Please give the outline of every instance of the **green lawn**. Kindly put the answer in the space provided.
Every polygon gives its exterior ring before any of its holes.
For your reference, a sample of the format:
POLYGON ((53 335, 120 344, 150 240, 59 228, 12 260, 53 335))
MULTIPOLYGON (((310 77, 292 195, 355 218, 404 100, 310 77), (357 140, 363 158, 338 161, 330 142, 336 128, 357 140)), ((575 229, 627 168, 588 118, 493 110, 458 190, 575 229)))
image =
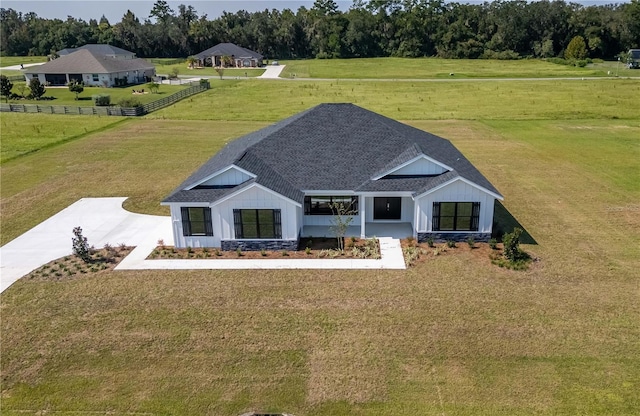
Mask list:
POLYGON ((0 148, 0 163, 65 142, 78 139, 87 135, 115 125, 123 121, 124 118, 103 116, 90 117, 86 116, 53 116, 45 114, 0 113, 0 122, 2 138, 2 144, 0 148))
POLYGON ((43 63, 47 62, 47 56, 0 56, 0 67, 4 67, 18 65, 22 64, 43 63))
POLYGON ((323 102, 351 102, 396 119, 407 120, 440 119, 559 119, 592 118, 623 119, 638 118, 639 109, 640 83, 635 80, 604 80, 590 80, 560 81, 556 80, 526 81, 398 82, 370 81, 304 81, 286 82, 275 80, 252 80, 246 81, 224 80, 211 80, 212 89, 149 116, 156 118, 207 120, 253 120, 276 121, 323 102))
MULTIPOLYGON (((188 87, 188 85, 171 85, 161 84, 157 93, 150 93, 149 84, 141 84, 124 87, 111 88, 93 87, 85 87, 83 92, 79 94, 77 101, 76 94, 69 91, 68 87, 46 87, 46 91, 43 96, 44 100, 9 100, 9 103, 20 104, 59 105, 82 107, 89 107, 93 105, 92 95, 106 94, 111 96, 111 103, 116 106, 121 100, 130 99, 138 100, 142 105, 162 98, 188 87), (134 94, 132 90, 142 90, 144 88, 145 94, 134 94), (55 99, 47 99, 52 96, 55 99)), ((29 88, 25 83, 19 82, 14 82, 13 93, 25 96, 29 94, 29 88), (19 90, 24 85, 24 91, 19 90)))
MULTIPOLYGON (((158 201, 228 141, 322 101, 357 99, 360 105, 450 139, 505 196, 504 205, 539 243, 522 247, 537 259, 526 273, 500 269, 475 251, 459 249, 457 253, 434 257, 407 271, 321 271, 307 270, 195 271, 122 271, 55 281, 22 279, 0 297, 3 386, 0 396, 3 415, 116 413, 239 415, 250 411, 291 413, 297 415, 635 415, 640 407, 640 304, 637 299, 640 264, 640 172, 637 163, 640 153, 640 115, 636 84, 620 80, 591 82, 548 81, 532 83, 495 82, 463 84, 472 91, 459 104, 460 84, 398 82, 217 82, 213 90, 141 119, 128 119, 105 129, 5 162, 0 167, 0 225, 3 244, 83 196, 130 196, 125 207, 138 212, 168 214, 158 201)), ((2 146, 22 137, 2 127, 2 146)), ((48 116, 52 124, 68 122, 70 116, 48 116)), ((33 119, 24 115, 16 120, 29 130, 33 119)))
POLYGON ((506 61, 486 60, 426 58, 368 58, 366 59, 321 60, 317 59, 307 60, 283 61, 279 63, 288 65, 280 76, 286 78, 295 76, 301 78, 392 79, 463 78, 538 78, 567 77, 598 77, 607 75, 607 70, 600 68, 581 68, 555 64, 535 59, 506 61))
MULTIPOLYGON (((156 73, 165 75, 171 72, 174 68, 178 69, 180 76, 191 76, 195 77, 202 76, 218 76, 219 74, 211 67, 206 67, 194 69, 189 69, 186 62, 182 63, 176 64, 163 64, 153 63, 156 67, 156 73)), ((245 72, 247 77, 256 77, 262 75, 265 70, 261 68, 225 68, 223 76, 245 77, 245 72)))

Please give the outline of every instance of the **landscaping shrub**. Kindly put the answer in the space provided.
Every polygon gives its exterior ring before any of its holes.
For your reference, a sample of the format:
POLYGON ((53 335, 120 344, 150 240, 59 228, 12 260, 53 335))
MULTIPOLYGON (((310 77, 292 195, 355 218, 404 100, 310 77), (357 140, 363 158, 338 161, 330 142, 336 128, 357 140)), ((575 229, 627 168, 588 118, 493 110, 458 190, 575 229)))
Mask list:
POLYGON ((142 105, 138 99, 134 98, 125 98, 121 100, 116 104, 120 107, 126 108, 130 108, 141 107, 142 105))
POLYGON ((106 94, 97 94, 99 95, 94 95, 92 96, 94 103, 95 106, 109 106, 111 103, 111 99, 110 95, 106 94))
POLYGON ((521 250, 519 246, 520 242, 519 239, 523 231, 522 229, 515 227, 512 233, 506 233, 503 237, 503 242, 504 246, 503 250, 503 254, 506 259, 512 262, 515 262, 523 259, 525 253, 521 250))
POLYGON ((493 250, 497 249, 497 240, 495 238, 491 238, 488 242, 490 248, 493 250))
POLYGON ((88 239, 82 235, 82 231, 81 227, 75 227, 73 230, 74 237, 72 239, 72 252, 86 263, 91 262, 90 248, 88 243, 88 239))
POLYGON ((451 248, 455 248, 456 246, 456 242, 453 240, 448 240, 446 244, 447 244, 447 247, 451 248))

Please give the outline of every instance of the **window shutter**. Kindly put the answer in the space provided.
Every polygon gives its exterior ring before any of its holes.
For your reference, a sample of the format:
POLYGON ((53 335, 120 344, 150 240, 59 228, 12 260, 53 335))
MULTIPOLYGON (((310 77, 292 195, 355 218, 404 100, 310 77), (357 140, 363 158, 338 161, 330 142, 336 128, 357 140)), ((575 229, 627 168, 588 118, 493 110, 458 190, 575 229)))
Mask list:
POLYGON ((189 236, 191 235, 191 231, 189 213, 189 209, 186 207, 181 207, 181 215, 183 232, 183 236, 189 236))
POLYGON ((276 239, 281 239, 282 237, 281 215, 281 210, 277 209, 278 210, 273 210, 274 220, 274 234, 276 239))
POLYGON ((205 231, 205 235, 209 236, 213 236, 212 218, 211 209, 212 208, 204 208, 204 213, 205 231))
POLYGON ((235 238, 238 239, 243 239, 242 224, 241 210, 237 209, 234 209, 233 212, 234 220, 235 238))
POLYGON ((478 231, 479 227, 480 204, 479 202, 475 202, 474 201, 472 210, 471 229, 473 231, 478 231))
POLYGON ((432 231, 439 231, 440 229, 439 221, 440 219, 440 203, 438 202, 434 202, 433 205, 432 227, 432 231))

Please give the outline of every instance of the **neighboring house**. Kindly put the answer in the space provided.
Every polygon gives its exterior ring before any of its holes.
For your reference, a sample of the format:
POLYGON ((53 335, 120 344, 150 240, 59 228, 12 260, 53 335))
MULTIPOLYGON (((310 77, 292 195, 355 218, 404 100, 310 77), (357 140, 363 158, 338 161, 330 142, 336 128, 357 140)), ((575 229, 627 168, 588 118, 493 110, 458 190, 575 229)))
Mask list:
POLYGON ((333 217, 330 204, 339 202, 352 207, 354 212, 349 234, 360 236, 382 236, 390 230, 424 241, 428 239, 462 241, 471 236, 477 241, 486 241, 491 237, 495 199, 504 199, 493 185, 447 140, 350 104, 322 104, 231 142, 187 179, 161 203, 170 207, 176 247, 220 247, 225 250, 296 249, 300 236, 332 236, 330 229, 333 217))
POLYGON ((143 59, 132 57, 105 55, 101 55, 89 49, 78 48, 78 50, 41 65, 28 68, 25 72, 26 82, 37 76, 40 82, 55 86, 65 85, 74 80, 83 81, 86 86, 112 87, 118 85, 143 83, 155 76, 155 66, 143 59))
POLYGON ((630 49, 628 53, 628 60, 627 64, 630 69, 636 69, 640 68, 640 49, 630 49))
POLYGON ((220 67, 223 66, 223 57, 229 57, 231 67, 258 67, 262 66, 263 56, 258 53, 231 43, 220 43, 196 55, 195 58, 198 59, 198 66, 220 67))
POLYGON ((60 57, 68 55, 79 50, 88 50, 96 55, 106 56, 114 58, 123 59, 135 59, 136 57, 135 53, 125 50, 121 48, 106 44, 87 44, 77 48, 66 48, 57 52, 57 55, 60 57))

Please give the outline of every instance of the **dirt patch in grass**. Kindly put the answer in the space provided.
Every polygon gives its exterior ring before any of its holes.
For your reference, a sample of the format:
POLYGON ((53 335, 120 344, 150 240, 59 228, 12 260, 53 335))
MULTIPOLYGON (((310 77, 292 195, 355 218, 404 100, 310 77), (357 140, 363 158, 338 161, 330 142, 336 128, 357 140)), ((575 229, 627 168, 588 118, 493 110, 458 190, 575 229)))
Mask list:
POLYGON ((48 263, 29 273, 25 278, 47 281, 55 281, 76 278, 85 275, 108 272, 114 269, 133 249, 133 247, 122 245, 114 247, 108 245, 101 249, 93 249, 91 253, 91 261, 85 262, 79 257, 75 255, 66 256, 48 263))
POLYGON ((345 258, 377 259, 381 257, 378 239, 345 238, 343 250, 338 249, 336 238, 301 238, 297 251, 285 250, 274 251, 272 250, 250 251, 237 250, 233 251, 224 251, 218 248, 177 248, 160 244, 151 252, 147 259, 274 259, 283 259, 345 258))

